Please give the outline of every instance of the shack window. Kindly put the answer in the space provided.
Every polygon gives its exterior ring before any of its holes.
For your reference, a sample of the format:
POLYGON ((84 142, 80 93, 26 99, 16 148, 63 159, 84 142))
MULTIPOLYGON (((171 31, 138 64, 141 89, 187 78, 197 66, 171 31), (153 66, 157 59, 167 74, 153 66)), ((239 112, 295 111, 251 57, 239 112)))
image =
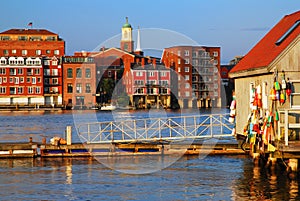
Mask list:
POLYGON ((291 108, 300 108, 300 80, 298 81, 292 81, 292 85, 291 90, 292 88, 291 99, 291 108))

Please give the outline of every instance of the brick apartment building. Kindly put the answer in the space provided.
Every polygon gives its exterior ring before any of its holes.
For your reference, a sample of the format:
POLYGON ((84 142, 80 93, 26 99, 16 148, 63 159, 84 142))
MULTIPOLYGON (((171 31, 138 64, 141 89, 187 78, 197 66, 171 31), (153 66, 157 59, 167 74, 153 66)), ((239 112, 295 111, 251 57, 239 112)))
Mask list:
POLYGON ((177 97, 180 106, 185 108, 190 107, 202 107, 221 106, 221 94, 220 62, 220 47, 191 46, 175 46, 173 47, 165 48, 162 57, 162 62, 165 66, 174 70, 175 75, 172 79, 172 91, 177 97))
POLYGON ((2 100, 0 104, 9 105, 45 105, 58 106, 62 104, 62 75, 60 59, 65 53, 65 42, 56 34, 44 29, 11 29, 0 33, 0 43, 1 73, 2 84, 0 83, 1 90, 0 97, 2 100), (44 96, 43 100, 40 96, 44 96))
POLYGON ((96 105, 95 92, 96 94, 96 65, 93 58, 88 56, 64 56, 63 59, 63 104, 68 108, 86 109, 91 108, 96 105))

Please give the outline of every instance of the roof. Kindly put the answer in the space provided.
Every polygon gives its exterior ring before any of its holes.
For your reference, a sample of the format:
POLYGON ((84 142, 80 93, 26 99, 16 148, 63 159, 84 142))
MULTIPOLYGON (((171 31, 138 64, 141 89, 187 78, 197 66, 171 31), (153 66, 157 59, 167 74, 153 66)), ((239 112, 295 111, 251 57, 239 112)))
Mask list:
POLYGON ((285 16, 264 36, 245 56, 230 72, 230 74, 235 73, 251 70, 259 69, 267 67, 298 37, 300 32, 300 11, 285 16))
POLYGON ((10 29, 6 31, 0 33, 1 35, 5 34, 9 35, 12 34, 16 34, 21 35, 19 34, 32 35, 58 35, 45 29, 10 29))

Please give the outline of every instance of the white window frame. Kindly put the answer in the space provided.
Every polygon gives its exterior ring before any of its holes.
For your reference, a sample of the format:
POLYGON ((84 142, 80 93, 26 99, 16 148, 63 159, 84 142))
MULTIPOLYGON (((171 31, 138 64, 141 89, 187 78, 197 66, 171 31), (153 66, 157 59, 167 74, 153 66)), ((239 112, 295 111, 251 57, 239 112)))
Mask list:
MULTIPOLYGON (((292 85, 292 92, 290 96, 290 107, 294 109, 300 109, 300 104, 298 105, 292 103, 294 102, 293 99, 296 95, 298 100, 299 98, 300 99, 300 80, 292 80, 290 81, 292 85), (297 87, 298 85, 296 92, 295 91, 295 83, 297 83, 297 87)), ((300 103, 300 100, 297 101, 298 103, 299 101, 300 103)))

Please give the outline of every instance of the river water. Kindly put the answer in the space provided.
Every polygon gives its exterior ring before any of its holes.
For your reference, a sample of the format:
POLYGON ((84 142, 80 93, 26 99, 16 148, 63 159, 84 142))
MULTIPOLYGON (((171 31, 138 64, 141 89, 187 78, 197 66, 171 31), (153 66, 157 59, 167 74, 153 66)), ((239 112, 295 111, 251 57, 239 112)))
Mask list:
MULTIPOLYGON (((25 159, 0 159, 0 200, 300 200, 298 178, 290 179, 287 174, 284 167, 277 165, 273 168, 265 168, 261 166, 254 166, 251 159, 247 156, 183 156, 166 167, 159 169, 150 163, 148 168, 156 170, 147 174, 129 174, 109 167, 100 160, 88 158, 47 158, 25 159)), ((53 136, 63 136, 66 125, 76 126, 76 115, 69 111, 52 112, 48 111, 20 111, 16 112, 0 112, 1 123, 0 132, 0 142, 27 141, 30 136, 35 141, 40 141, 44 136, 48 139, 53 136)), ((112 114, 99 112, 95 113, 84 112, 87 121, 98 120, 110 120, 122 117, 127 118, 141 118, 165 115, 172 116, 199 113, 198 109, 172 112, 144 111, 120 112, 112 114)), ((127 160, 138 167, 145 156, 134 156, 136 160, 127 160)), ((200 112, 223 113, 227 110, 208 110, 200 112)), ((122 164, 126 165, 126 159, 114 158, 114 164, 122 160, 122 164)), ((79 141, 74 132, 73 141, 79 141)))

